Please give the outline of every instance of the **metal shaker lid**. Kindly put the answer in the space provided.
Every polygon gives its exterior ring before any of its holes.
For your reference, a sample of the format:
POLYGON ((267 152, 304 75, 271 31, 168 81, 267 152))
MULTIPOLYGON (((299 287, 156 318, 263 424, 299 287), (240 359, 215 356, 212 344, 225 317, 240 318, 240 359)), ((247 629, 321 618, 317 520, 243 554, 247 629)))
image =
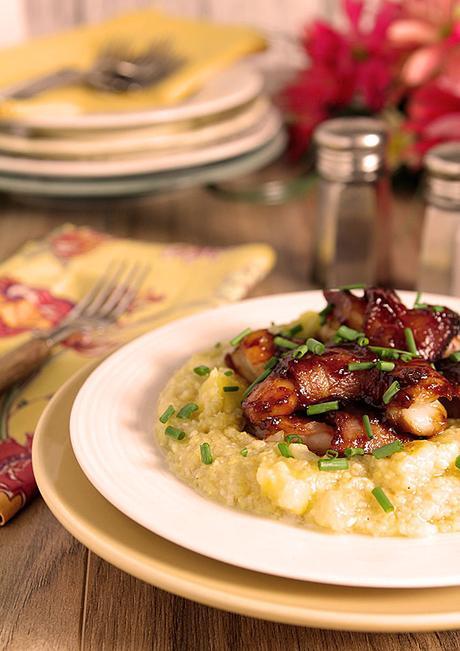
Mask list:
POLYGON ((449 177, 455 178, 460 182, 460 142, 451 142, 438 145, 430 149, 424 159, 425 165, 429 172, 449 177))
POLYGON ((371 118, 359 117, 348 117, 325 121, 315 130, 314 139, 318 147, 317 163, 318 171, 329 179, 344 181, 362 178, 371 180, 383 166, 386 137, 386 126, 383 121, 371 118))

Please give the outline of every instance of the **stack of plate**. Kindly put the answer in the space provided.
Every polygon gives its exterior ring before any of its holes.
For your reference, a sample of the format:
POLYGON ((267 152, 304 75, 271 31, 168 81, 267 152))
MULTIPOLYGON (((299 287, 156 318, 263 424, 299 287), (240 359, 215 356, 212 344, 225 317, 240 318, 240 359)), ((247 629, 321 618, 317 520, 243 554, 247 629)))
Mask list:
MULTIPOLYGON (((174 370, 209 343, 229 338, 245 327, 259 327, 275 315, 286 323, 298 315, 299 308, 317 310, 324 304, 319 291, 255 299, 195 315, 151 332, 121 348, 91 373, 84 370, 59 391, 43 416, 34 439, 33 456, 34 472, 43 497, 62 524, 90 549, 127 572, 170 591, 227 610, 284 622, 329 628, 375 631, 406 631, 456 628, 460 627, 460 533, 441 534, 426 538, 382 538, 352 534, 334 535, 300 527, 278 520, 267 519, 218 504, 200 496, 170 473, 153 438, 156 398, 174 370)), ((429 300, 459 309, 459 299, 433 296, 429 300)), ((414 294, 403 293, 404 299, 413 300, 414 294)))
POLYGON ((120 196, 148 193, 226 179, 258 169, 276 158, 284 148, 285 140, 280 115, 263 94, 263 82, 259 73, 246 66, 237 65, 213 77, 190 99, 174 106, 133 112, 114 113, 56 114, 37 113, 13 124, 4 125, 0 133, 0 190, 37 195, 72 197, 120 196))

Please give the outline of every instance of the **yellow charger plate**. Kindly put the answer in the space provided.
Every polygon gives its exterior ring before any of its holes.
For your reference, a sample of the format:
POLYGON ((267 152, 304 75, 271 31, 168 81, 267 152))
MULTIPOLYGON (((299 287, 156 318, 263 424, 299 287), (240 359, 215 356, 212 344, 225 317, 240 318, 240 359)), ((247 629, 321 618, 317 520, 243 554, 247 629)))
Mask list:
MULTIPOLYGON (((80 388, 94 367, 83 369, 65 384, 50 403, 40 421, 33 443, 33 467, 41 494, 55 516, 71 534, 99 556, 121 569, 153 585, 203 604, 241 614, 291 624, 356 631, 403 632, 453 629, 460 627, 460 587, 421 589, 376 589, 343 587, 286 579, 237 568, 188 551, 150 532, 126 517, 101 496, 87 479, 77 463, 70 444, 69 421, 72 404, 80 388)), ((353 562, 349 556, 344 562, 353 562)))

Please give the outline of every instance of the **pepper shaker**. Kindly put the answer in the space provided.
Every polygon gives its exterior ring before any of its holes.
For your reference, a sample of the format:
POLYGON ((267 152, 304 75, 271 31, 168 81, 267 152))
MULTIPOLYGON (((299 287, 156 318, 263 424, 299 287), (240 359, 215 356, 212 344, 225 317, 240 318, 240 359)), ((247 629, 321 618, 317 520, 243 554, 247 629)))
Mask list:
POLYGON ((426 172, 426 186, 425 195, 426 203, 418 281, 418 289, 438 293, 460 295, 460 142, 439 145, 430 149, 424 160, 426 172))
POLYGON ((317 170, 319 174, 319 198, 315 234, 313 272, 314 280, 322 286, 334 287, 359 282, 371 285, 377 282, 387 284, 389 267, 388 261, 389 217, 385 213, 388 195, 387 180, 385 176, 385 161, 386 127, 382 121, 369 118, 352 117, 329 120, 317 127, 314 137, 317 147, 317 170))

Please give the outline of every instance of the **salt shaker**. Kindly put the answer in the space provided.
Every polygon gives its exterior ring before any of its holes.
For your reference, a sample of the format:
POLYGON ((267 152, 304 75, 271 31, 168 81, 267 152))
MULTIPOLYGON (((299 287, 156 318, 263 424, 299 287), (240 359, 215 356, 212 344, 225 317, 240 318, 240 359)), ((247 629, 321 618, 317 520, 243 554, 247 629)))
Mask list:
POLYGON ((460 295, 460 142, 443 144, 430 149, 424 160, 426 171, 426 203, 418 281, 418 289, 443 294, 460 295))
POLYGON ((323 286, 333 287, 360 282, 370 285, 378 282, 387 283, 388 260, 384 259, 389 249, 386 241, 388 237, 388 224, 384 224, 387 194, 384 159, 386 132, 384 123, 376 119, 356 117, 328 120, 317 128, 314 137, 317 147, 317 170, 319 174, 319 201, 316 221, 313 272, 314 280, 323 286))

